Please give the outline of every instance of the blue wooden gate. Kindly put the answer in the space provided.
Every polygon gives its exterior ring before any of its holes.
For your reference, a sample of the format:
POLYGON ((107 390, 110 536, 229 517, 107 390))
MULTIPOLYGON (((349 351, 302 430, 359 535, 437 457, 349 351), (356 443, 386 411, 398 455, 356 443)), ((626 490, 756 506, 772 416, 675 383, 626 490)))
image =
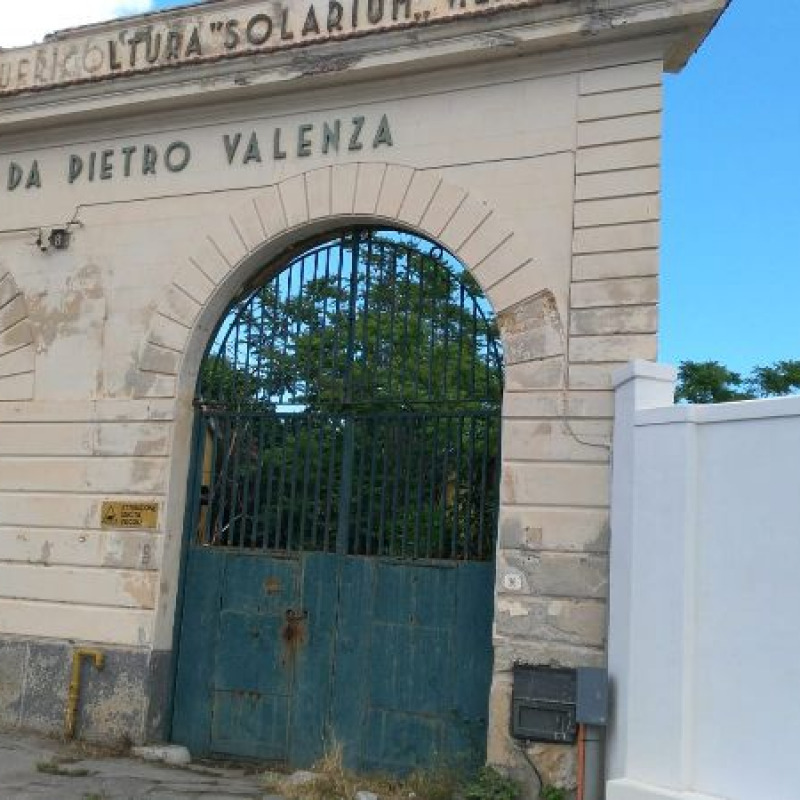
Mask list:
POLYGON ((312 248, 232 306, 213 339, 199 380, 172 736, 198 756, 249 758, 308 767, 337 744, 350 768, 400 773, 434 764, 477 765, 484 757, 490 675, 501 375, 496 329, 475 284, 439 249, 396 233, 361 229, 342 233, 312 248))

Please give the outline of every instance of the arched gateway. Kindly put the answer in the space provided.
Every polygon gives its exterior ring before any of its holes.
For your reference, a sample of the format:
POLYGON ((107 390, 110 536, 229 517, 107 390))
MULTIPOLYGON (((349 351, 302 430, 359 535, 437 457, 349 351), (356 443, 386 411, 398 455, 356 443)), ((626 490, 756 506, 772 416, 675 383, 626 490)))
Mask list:
POLYGON ((308 767, 338 744, 349 767, 401 771, 435 764, 479 765, 484 759, 491 665, 491 626, 497 520, 502 370, 499 335, 491 310, 474 279, 432 242, 398 232, 358 227, 327 235, 284 265, 276 263, 228 308, 202 362, 196 395, 195 445, 187 515, 188 552, 182 605, 173 737, 197 754, 256 757, 308 767))
POLYGON ((196 752, 309 763, 335 736, 353 765, 403 771, 432 757, 488 759, 535 786, 534 763, 548 784, 575 785, 575 750, 559 728, 549 744, 511 736, 513 665, 573 667, 605 664, 611 372, 621 361, 655 356, 662 72, 679 69, 719 16, 724 0, 591 0, 350 2, 219 0, 58 33, 41 44, 0 53, 0 723, 58 732, 68 717, 80 737, 187 741, 196 752), (69 692, 70 667, 85 648, 103 652, 103 671, 84 663, 78 693, 69 692))

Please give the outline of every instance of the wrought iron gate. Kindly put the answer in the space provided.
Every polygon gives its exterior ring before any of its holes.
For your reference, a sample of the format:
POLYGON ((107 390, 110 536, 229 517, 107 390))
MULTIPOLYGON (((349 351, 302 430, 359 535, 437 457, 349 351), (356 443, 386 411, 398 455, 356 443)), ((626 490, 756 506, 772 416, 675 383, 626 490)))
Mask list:
POLYGON ((435 761, 482 760, 491 662, 491 631, 498 496, 499 410, 502 388, 502 362, 497 331, 489 309, 473 279, 432 243, 395 232, 361 228, 336 234, 280 266, 232 305, 209 346, 198 383, 192 496, 187 514, 189 534, 172 737, 202 755, 236 755, 308 766, 336 741, 351 767, 400 772, 435 761))

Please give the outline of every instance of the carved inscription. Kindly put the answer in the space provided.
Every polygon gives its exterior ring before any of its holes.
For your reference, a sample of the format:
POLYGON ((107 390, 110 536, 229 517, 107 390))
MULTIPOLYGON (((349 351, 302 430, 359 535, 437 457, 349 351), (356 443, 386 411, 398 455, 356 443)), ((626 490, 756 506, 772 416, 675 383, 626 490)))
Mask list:
MULTIPOLYGON (((254 167, 288 159, 302 159, 314 156, 332 158, 394 147, 394 135, 389 115, 371 116, 357 115, 334 117, 319 122, 302 121, 297 124, 232 130, 221 135, 219 142, 219 156, 228 168, 254 167)), ((112 147, 72 151, 66 158, 62 170, 53 175, 46 175, 39 158, 15 159, 0 167, 6 174, 5 191, 20 192, 43 189, 49 179, 77 185, 143 176, 151 178, 184 172, 193 165, 193 148, 187 141, 175 140, 163 146, 148 142, 132 142, 112 147)))
POLYGON ((232 56, 256 53, 405 26, 423 25, 431 21, 453 19, 468 13, 524 4, 525 0, 312 0, 268 0, 254 9, 252 5, 222 13, 213 8, 203 13, 174 13, 120 21, 114 26, 102 26, 102 33, 80 36, 81 32, 53 35, 41 45, 0 51, 0 95, 78 82, 89 81, 232 56))

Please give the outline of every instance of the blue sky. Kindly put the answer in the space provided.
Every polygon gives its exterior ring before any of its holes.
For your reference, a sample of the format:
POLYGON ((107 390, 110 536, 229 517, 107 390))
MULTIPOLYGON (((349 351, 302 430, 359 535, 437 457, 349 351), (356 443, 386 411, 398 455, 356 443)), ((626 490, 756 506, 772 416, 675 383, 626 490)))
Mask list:
POLYGON ((682 74, 666 78, 664 130, 661 282, 661 360, 676 363, 681 360, 718 360, 740 371, 748 371, 753 365, 800 357, 800 94, 797 32, 800 28, 800 0, 735 0, 707 41, 682 74))

